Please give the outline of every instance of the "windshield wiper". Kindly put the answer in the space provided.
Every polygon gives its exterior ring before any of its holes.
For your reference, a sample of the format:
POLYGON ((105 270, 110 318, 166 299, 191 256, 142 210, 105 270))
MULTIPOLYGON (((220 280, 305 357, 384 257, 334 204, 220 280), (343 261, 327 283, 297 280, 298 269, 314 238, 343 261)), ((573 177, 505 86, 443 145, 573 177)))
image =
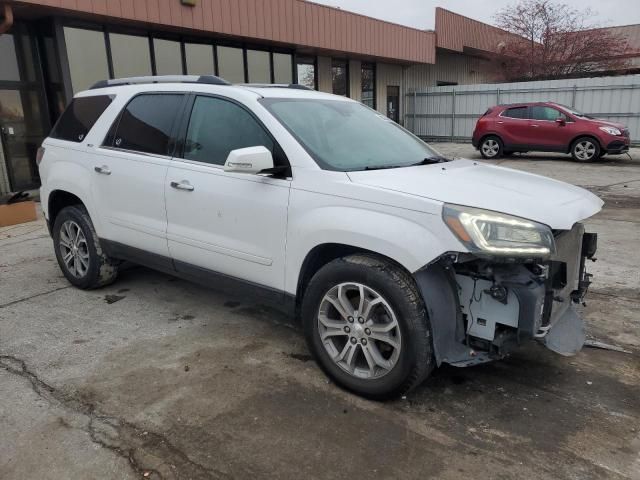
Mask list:
POLYGON ((367 171, 372 170, 378 170, 389 169, 400 168, 409 165, 380 165, 378 166, 367 166, 363 169, 367 171))
POLYGON ((450 159, 440 156, 434 156, 432 157, 427 157, 421 161, 414 164, 409 165, 411 166, 415 166, 428 165, 440 163, 448 162, 451 160, 450 159))

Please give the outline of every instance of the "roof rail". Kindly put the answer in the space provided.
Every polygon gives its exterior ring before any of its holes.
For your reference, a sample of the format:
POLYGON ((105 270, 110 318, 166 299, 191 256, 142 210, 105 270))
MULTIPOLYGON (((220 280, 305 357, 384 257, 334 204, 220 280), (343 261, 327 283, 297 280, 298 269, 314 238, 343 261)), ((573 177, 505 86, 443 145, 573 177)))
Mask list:
POLYGON ((163 83, 193 83, 215 85, 231 85, 229 82, 219 77, 211 75, 168 75, 164 76, 146 76, 123 78, 99 81, 90 87, 90 89, 97 89, 118 86, 140 84, 163 83))
POLYGON ((247 87, 262 88, 285 88, 303 90, 307 90, 311 91, 314 90, 304 85, 298 84, 275 84, 253 83, 244 83, 239 85, 247 87))

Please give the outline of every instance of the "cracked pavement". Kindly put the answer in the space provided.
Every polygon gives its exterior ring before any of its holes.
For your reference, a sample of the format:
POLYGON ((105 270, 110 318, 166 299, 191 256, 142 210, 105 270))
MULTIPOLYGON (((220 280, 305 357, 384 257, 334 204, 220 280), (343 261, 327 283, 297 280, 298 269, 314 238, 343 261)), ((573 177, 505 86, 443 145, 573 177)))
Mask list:
MULTIPOLYGON (((510 479, 640 479, 640 224, 640 151, 634 150, 634 161, 624 157, 585 166, 544 154, 499 161, 505 166, 543 174, 590 188, 607 200, 606 209, 588 222, 588 228, 601 234, 597 263, 590 266, 595 278, 584 313, 591 338, 625 348, 630 354, 588 348, 573 358, 560 357, 533 343, 504 361, 468 369, 442 368, 408 398, 386 403, 369 402, 339 390, 327 380, 310 359, 301 334, 288 318, 237 295, 233 297, 139 267, 126 269, 114 285, 87 293, 70 287, 58 269, 43 220, 0 230, 0 479, 21 479, 238 478, 326 479, 359 478, 456 479, 470 477, 510 479)), ((435 144, 443 154, 477 158, 470 145, 435 144)))

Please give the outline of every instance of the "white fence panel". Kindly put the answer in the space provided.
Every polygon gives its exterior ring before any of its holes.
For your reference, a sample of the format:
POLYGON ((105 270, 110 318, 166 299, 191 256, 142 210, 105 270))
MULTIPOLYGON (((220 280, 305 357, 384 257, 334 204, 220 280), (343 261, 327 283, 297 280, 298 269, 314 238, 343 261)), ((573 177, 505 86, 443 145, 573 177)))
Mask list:
POLYGON ((523 102, 552 101, 570 106, 598 118, 625 124, 629 127, 633 144, 640 144, 640 75, 625 76, 494 84, 485 84, 439 87, 431 87, 421 91, 409 92, 406 99, 405 124, 416 135, 431 140, 470 141, 477 120, 488 108, 496 105, 523 102))

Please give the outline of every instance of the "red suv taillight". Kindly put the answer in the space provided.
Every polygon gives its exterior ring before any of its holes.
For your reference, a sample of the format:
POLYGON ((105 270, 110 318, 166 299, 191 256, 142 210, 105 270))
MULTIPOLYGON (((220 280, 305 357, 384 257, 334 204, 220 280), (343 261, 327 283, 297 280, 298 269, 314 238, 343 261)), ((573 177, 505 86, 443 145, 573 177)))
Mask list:
POLYGON ((36 156, 36 164, 39 166, 43 158, 45 152, 45 148, 41 146, 41 147, 38 148, 36 156))

